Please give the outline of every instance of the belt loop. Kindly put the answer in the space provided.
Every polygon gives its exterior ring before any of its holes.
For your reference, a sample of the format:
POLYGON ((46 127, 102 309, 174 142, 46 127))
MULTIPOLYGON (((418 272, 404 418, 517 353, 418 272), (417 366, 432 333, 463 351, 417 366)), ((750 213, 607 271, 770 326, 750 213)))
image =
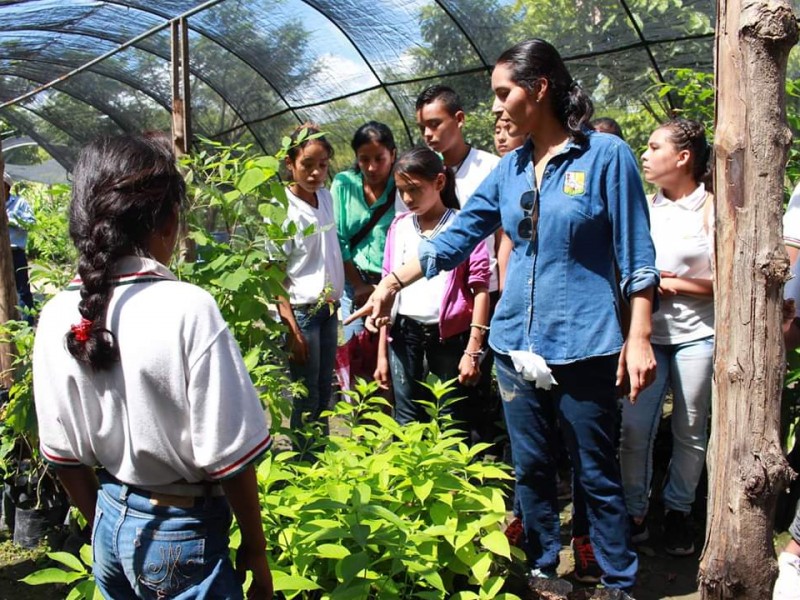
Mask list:
POLYGON ((119 482, 120 484, 120 491, 119 498, 120 502, 121 502, 125 503, 129 494, 129 487, 126 483, 119 482))

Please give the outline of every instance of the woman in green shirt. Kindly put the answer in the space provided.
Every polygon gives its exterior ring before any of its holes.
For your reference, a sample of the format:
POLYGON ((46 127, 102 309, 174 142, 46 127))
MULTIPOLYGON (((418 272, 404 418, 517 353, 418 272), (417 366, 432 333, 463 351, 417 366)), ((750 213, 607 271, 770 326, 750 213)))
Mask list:
MULTIPOLYGON (((355 133, 351 145, 356 156, 354 167, 336 175, 330 189, 334 203, 334 211, 346 278, 345 292, 341 301, 342 315, 345 319, 370 296, 376 284, 380 281, 387 231, 395 215, 395 186, 391 175, 396 156, 396 147, 393 135, 389 127, 382 123, 371 121, 361 126, 355 133)), ((345 341, 363 329, 363 320, 358 320, 344 328, 345 341)))

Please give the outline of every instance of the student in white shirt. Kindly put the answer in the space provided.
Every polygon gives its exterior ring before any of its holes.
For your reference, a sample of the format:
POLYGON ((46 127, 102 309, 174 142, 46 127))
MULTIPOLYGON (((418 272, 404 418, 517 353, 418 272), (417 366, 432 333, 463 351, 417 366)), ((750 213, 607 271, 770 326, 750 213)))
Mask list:
POLYGON ((672 430, 673 448, 663 499, 666 510, 664 536, 665 551, 675 557, 694 553, 694 533, 689 515, 705 460, 714 344, 714 313, 712 279, 713 231, 713 197, 704 182, 709 180, 710 152, 702 123, 676 118, 656 129, 650 137, 647 150, 642 157, 645 180, 660 186, 650 203, 651 233, 656 250, 656 266, 660 271, 660 309, 653 314, 651 339, 657 362, 656 381, 640 394, 636 404, 624 403, 620 455, 623 482, 634 542, 646 540, 649 534, 645 525, 652 474, 652 451, 665 397, 670 389, 673 394, 672 430))
POLYGON ((293 180, 287 191, 288 205, 288 219, 296 224, 298 233, 283 246, 287 259, 287 275, 285 283, 288 296, 281 299, 278 308, 282 320, 289 329, 290 373, 293 380, 303 382, 308 394, 294 396, 290 426, 295 431, 301 431, 307 422, 320 422, 327 431, 327 421, 320 416, 331 400, 333 375, 338 334, 338 310, 344 287, 344 268, 336 230, 331 193, 324 188, 333 148, 325 137, 314 137, 321 132, 312 124, 298 126, 291 136, 293 143, 284 162, 293 180))
POLYGON ((241 598, 245 569, 254 574, 247 598, 273 598, 253 462, 269 448, 270 440, 263 409, 236 344, 210 294, 179 280, 166 268, 176 243, 185 188, 171 151, 150 137, 102 138, 84 148, 76 166, 69 222, 70 235, 79 253, 78 278, 46 304, 41 313, 33 351, 33 382, 42 457, 52 464, 73 501, 93 527, 93 572, 99 591, 108 598, 192 597, 241 598), (243 535, 234 568, 228 556, 231 508, 243 535))
MULTIPOLYGON (((465 207, 474 192, 499 162, 499 158, 488 152, 473 147, 463 138, 463 128, 466 117, 460 98, 452 88, 444 85, 433 85, 422 91, 416 99, 416 117, 417 125, 426 145, 442 155, 445 166, 454 174, 456 195, 460 206, 465 207)), ((461 407, 470 432, 470 442, 475 443, 483 442, 493 444, 501 433, 495 424, 503 421, 499 398, 492 390, 493 352, 488 349, 482 363, 483 370, 480 382, 470 390, 461 407)), ((490 279, 488 291, 490 295, 490 319, 499 298, 499 274, 497 262, 497 248, 503 232, 499 230, 485 240, 489 257, 490 279)), ((501 450, 497 448, 489 451, 497 454, 501 450)))

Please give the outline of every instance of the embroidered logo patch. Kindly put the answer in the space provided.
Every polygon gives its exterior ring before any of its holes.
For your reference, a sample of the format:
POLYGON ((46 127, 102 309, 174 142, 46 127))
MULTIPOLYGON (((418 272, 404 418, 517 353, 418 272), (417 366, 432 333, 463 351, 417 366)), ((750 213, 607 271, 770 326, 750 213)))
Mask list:
POLYGON ((582 195, 585 191, 585 172, 579 171, 568 171, 565 175, 563 190, 565 194, 573 196, 582 195))

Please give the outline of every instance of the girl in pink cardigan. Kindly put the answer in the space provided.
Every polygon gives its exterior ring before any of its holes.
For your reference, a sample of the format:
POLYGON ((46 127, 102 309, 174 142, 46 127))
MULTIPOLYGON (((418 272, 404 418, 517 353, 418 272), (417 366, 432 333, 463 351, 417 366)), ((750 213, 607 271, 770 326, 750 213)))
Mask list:
MULTIPOLYGON (((458 378, 459 385, 472 386, 480 379, 480 361, 488 328, 489 306, 488 286, 490 277, 488 253, 482 241, 464 263, 429 280, 420 280, 407 286, 399 280, 402 289, 395 299, 392 324, 382 328, 375 379, 388 390, 390 375, 395 399, 395 418, 401 424, 429 419, 430 412, 420 400, 429 401, 433 399, 422 383, 429 372, 444 381, 458 378)), ((437 154, 424 146, 407 152, 396 163, 394 173, 397 189, 409 211, 395 218, 388 232, 383 268, 384 276, 393 276, 396 269, 410 259, 416 258, 420 240, 434 238, 452 224, 459 206, 455 191, 454 176, 437 154)), ((458 408, 450 399, 468 393, 462 389, 447 395, 439 409, 458 417, 458 408)))

